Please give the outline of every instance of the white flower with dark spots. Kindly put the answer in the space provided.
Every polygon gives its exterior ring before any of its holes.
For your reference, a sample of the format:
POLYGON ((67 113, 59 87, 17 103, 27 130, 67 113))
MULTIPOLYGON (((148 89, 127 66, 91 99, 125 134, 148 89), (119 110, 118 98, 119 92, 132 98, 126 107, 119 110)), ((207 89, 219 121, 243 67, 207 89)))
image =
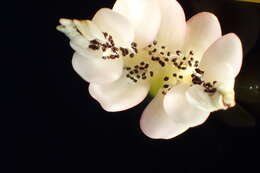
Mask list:
POLYGON ((69 36, 71 46, 75 51, 72 61, 73 67, 82 78, 90 83, 89 90, 92 97, 97 100, 104 109, 112 112, 125 110, 133 107, 142 102, 149 93, 155 97, 143 112, 140 122, 142 131, 149 137, 167 139, 172 138, 182 133, 191 127, 197 126, 205 122, 211 112, 229 108, 235 105, 235 99, 234 86, 235 78, 239 72, 242 64, 242 48, 240 39, 233 33, 222 36, 221 29, 218 19, 213 14, 206 12, 198 13, 186 22, 183 10, 177 1, 173 0, 117 0, 112 10, 107 8, 101 9, 96 13, 92 20, 79 20, 61 19, 57 29, 69 36))

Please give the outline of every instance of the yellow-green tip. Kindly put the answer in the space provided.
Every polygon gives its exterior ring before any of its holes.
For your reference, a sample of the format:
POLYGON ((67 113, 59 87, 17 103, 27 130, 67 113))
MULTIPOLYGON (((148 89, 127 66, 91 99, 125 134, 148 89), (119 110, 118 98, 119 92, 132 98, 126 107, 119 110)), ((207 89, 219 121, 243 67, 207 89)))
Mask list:
POLYGON ((238 0, 236 1, 247 2, 256 3, 260 3, 260 0, 238 0))

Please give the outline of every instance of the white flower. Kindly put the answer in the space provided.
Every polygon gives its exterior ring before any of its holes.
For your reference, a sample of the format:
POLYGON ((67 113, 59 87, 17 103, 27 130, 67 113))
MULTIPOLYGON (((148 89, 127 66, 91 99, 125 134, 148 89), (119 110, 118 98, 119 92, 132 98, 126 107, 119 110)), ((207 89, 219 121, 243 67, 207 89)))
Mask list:
POLYGON ((175 137, 190 128, 204 123, 211 112, 222 109, 226 109, 235 105, 234 82, 242 64, 242 48, 240 39, 233 33, 222 36, 219 21, 213 14, 206 12, 199 13, 186 22, 183 10, 177 1, 173 0, 117 0, 113 9, 100 9, 91 20, 77 20, 61 19, 57 29, 67 35, 70 39, 72 48, 76 51, 73 57, 72 62, 75 71, 84 79, 90 83, 89 90, 92 97, 97 100, 106 111, 121 111, 133 107, 142 102, 149 92, 154 98, 144 111, 140 121, 142 131, 149 137, 167 139, 175 137))

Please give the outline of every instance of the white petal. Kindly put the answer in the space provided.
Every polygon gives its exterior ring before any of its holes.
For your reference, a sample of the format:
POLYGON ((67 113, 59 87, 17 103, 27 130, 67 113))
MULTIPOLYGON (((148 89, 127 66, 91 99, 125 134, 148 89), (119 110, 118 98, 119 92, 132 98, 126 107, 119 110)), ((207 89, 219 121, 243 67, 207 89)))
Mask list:
POLYGON ((55 28, 59 31, 64 33, 68 38, 73 39, 75 37, 79 36, 80 34, 81 33, 77 32, 77 30, 72 20, 64 18, 61 18, 59 21, 59 23, 62 25, 59 25, 55 28))
POLYGON ((92 22, 88 20, 78 20, 74 19, 73 22, 77 28, 80 32, 81 34, 82 32, 83 36, 89 40, 97 39, 102 40, 106 39, 104 37, 104 36, 99 28, 92 22))
POLYGON ((158 139, 168 139, 173 138, 177 136, 186 131, 189 127, 183 124, 177 123, 172 120, 166 113, 164 110, 163 105, 163 97, 159 93, 150 103, 146 108, 143 113, 140 122, 140 127, 144 134, 151 138, 158 139))
POLYGON ((206 111, 210 112, 216 110, 216 108, 212 98, 210 97, 208 93, 204 92, 204 88, 202 86, 198 85, 191 86, 193 87, 188 88, 185 94, 186 97, 188 102, 194 106, 198 108, 203 111, 208 112, 206 111))
POLYGON ((222 86, 218 86, 226 89, 224 90, 233 90, 234 86, 235 78, 233 74, 233 70, 232 66, 226 63, 216 63, 216 64, 212 66, 207 68, 204 70, 204 68, 201 68, 205 71, 204 75, 203 76, 203 80, 207 82, 210 82, 217 81, 217 84, 222 86))
POLYGON ((180 123, 187 124, 187 126, 192 127, 199 125, 205 122, 208 117, 210 113, 209 111, 204 111, 196 107, 188 102, 185 93, 189 86, 188 85, 180 84, 170 90, 167 94, 164 99, 164 108, 166 112, 175 122, 180 123))
POLYGON ((73 49, 74 50, 80 55, 85 57, 89 57, 90 56, 94 58, 94 57, 97 58, 102 57, 103 53, 100 49, 99 51, 95 50, 89 49, 89 41, 84 38, 84 37, 79 36, 70 41, 70 45, 73 49))
MULTIPOLYGON (((75 31, 74 37, 71 38, 70 44, 73 49, 79 54, 86 57, 90 56, 95 57, 100 57, 104 54, 103 53, 100 49, 99 51, 90 49, 89 50, 90 40, 97 39, 101 41, 105 41, 104 35, 102 33, 94 23, 88 20, 76 20, 76 19, 71 22, 72 23, 73 21, 73 28, 75 31)), ((67 21, 72 21, 68 19, 67 21)))
POLYGON ((161 20, 160 9, 157 0, 117 0, 113 8, 113 10, 121 14, 127 18, 134 27, 135 31, 135 42, 137 42, 139 48, 142 48, 146 46, 154 40, 156 36, 160 26, 160 18, 161 20))
POLYGON ((101 84, 112 82, 120 78, 123 68, 122 70, 123 64, 122 59, 106 60, 104 60, 100 57, 94 57, 90 55, 88 56, 82 56, 77 53, 75 53, 72 60, 72 64, 75 71, 85 80, 89 82, 91 82, 101 84))
POLYGON ((133 27, 127 19, 127 18, 109 9, 102 8, 104 9, 100 9, 95 15, 92 20, 98 27, 101 31, 109 33, 111 36, 112 34, 113 39, 115 42, 115 44, 119 45, 122 47, 129 47, 133 41, 134 39, 134 29, 133 27))
POLYGON ((60 21, 61 25, 58 26, 57 29, 62 32, 66 34, 70 39, 70 44, 73 49, 79 54, 86 57, 90 55, 90 56, 101 57, 103 53, 100 49, 100 51, 89 49, 90 41, 90 40, 97 39, 100 41, 105 41, 104 35, 102 33, 94 23, 88 20, 79 20, 61 19, 60 21))
POLYGON ((225 35, 219 39, 213 44, 210 46, 203 56, 203 57, 200 63, 200 68, 209 69, 217 65, 218 64, 226 63, 232 66, 233 70, 234 78, 238 74, 241 68, 242 64, 242 45, 240 40, 235 34, 231 33, 225 35))
POLYGON ((162 44, 168 47, 170 50, 175 51, 181 48, 184 41, 185 36, 186 32, 186 23, 184 11, 178 2, 174 0, 160 0, 159 3, 161 9, 161 13, 162 17, 161 20, 161 24, 159 32, 157 36, 157 40, 162 44))
POLYGON ((98 101, 105 110, 111 112, 122 111, 131 108, 135 106, 144 100, 148 93, 150 87, 148 81, 135 83, 134 82, 123 76, 120 79, 112 83, 103 85, 93 84, 91 83, 89 86, 89 91, 90 95, 98 101))
POLYGON ((197 14, 191 18, 187 21, 186 38, 184 46, 185 51, 188 51, 193 50, 196 59, 199 60, 201 59, 203 54, 210 45, 219 38, 221 37, 221 28, 219 22, 217 18, 214 14, 206 12, 202 12, 197 14))

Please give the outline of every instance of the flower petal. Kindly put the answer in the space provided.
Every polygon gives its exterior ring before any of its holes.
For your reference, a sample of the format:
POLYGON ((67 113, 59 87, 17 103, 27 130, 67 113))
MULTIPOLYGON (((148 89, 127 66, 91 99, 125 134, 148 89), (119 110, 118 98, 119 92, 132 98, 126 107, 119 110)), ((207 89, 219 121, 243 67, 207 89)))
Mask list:
POLYGON ((169 139, 177 136, 186 131, 189 127, 186 125, 179 123, 174 122, 166 113, 164 110, 163 105, 163 96, 159 93, 150 103, 146 108, 143 113, 140 122, 140 127, 144 134, 151 138, 158 139, 169 139))
POLYGON ((191 18, 187 21, 186 37, 184 47, 184 51, 185 49, 186 53, 191 50, 196 54, 194 55, 197 60, 201 59, 203 54, 211 44, 219 38, 221 37, 221 29, 220 24, 217 18, 214 14, 206 12, 202 12, 197 14, 191 18))
POLYGON ((90 40, 97 39, 101 41, 105 41, 104 35, 102 33, 94 23, 88 20, 79 20, 73 19, 75 20, 65 19, 61 19, 60 21, 61 25, 58 26, 57 29, 66 34, 70 39, 70 44, 73 49, 79 54, 83 56, 101 57, 103 53, 103 51, 99 50, 99 51, 91 49, 89 49, 90 41, 90 40))
POLYGON ((94 57, 97 58, 102 57, 103 53, 101 50, 97 51, 98 50, 89 49, 89 41, 87 40, 83 37, 79 36, 80 37, 74 38, 74 39, 70 41, 70 45, 74 51, 75 50, 79 55, 86 57, 90 57, 90 56, 94 58, 94 57))
POLYGON ((97 83, 98 84, 102 84, 112 82, 120 78, 123 68, 122 69, 123 65, 122 59, 106 60, 105 60, 100 57, 95 57, 91 55, 87 56, 82 56, 77 53, 76 52, 73 56, 72 63, 74 70, 85 80, 89 82, 97 83))
POLYGON ((160 18, 161 20, 160 9, 157 0, 117 0, 115 4, 114 5, 113 10, 121 14, 127 18, 134 27, 135 31, 135 42, 137 42, 139 48, 142 48, 146 46, 154 40, 156 36, 160 26, 160 18))
POLYGON ((102 8, 104 9, 100 9, 95 15, 92 20, 98 27, 101 31, 109 33, 111 36, 112 34, 113 39, 115 42, 115 44, 119 45, 122 47, 129 47, 133 41, 134 39, 134 29, 133 27, 127 19, 127 18, 118 13, 115 12, 110 9, 102 8))
POLYGON ((163 105, 166 113, 176 122, 185 124, 190 127, 193 127, 201 124, 205 122, 208 117, 210 113, 209 111, 204 111, 200 109, 199 109, 188 102, 185 96, 185 93, 189 86, 190 85, 180 84, 171 89, 167 94, 164 99, 163 105))
POLYGON ((213 66, 210 67, 203 71, 205 71, 205 72, 203 76, 203 80, 207 82, 210 82, 217 81, 217 85, 220 85, 217 87, 220 87, 226 90, 233 90, 235 81, 235 78, 233 74, 233 70, 232 66, 226 63, 218 63, 213 66))
POLYGON ((184 41, 185 36, 186 32, 186 23, 184 11, 178 2, 174 0, 160 0, 159 5, 160 5, 162 18, 161 19, 161 24, 159 32, 157 36, 157 40, 162 44, 168 47, 170 50, 175 51, 181 48, 184 41))
POLYGON ((148 81, 135 83, 129 79, 123 76, 118 80, 112 83, 103 85, 93 84, 91 83, 89 86, 89 91, 90 95, 98 101, 105 110, 111 112, 122 111, 131 108, 135 106, 144 100, 148 93, 150 85, 149 85, 148 81))
POLYGON ((187 101, 195 107, 196 107, 202 111, 209 112, 215 111, 216 109, 214 101, 215 100, 211 98, 208 93, 204 92, 204 88, 202 86, 198 85, 191 86, 193 87, 188 88, 185 94, 187 101))
POLYGON ((92 21, 88 20, 80 20, 74 19, 73 22, 82 35, 89 40, 97 39, 102 40, 106 39, 104 37, 104 36, 101 31, 92 21))
POLYGON ((218 64, 226 63, 227 64, 231 65, 233 69, 233 73, 234 77, 238 74, 241 68, 242 64, 242 45, 240 39, 235 34, 231 33, 229 33, 218 39, 215 43, 210 46, 203 56, 203 57, 200 63, 200 68, 205 69, 210 69, 218 64))

